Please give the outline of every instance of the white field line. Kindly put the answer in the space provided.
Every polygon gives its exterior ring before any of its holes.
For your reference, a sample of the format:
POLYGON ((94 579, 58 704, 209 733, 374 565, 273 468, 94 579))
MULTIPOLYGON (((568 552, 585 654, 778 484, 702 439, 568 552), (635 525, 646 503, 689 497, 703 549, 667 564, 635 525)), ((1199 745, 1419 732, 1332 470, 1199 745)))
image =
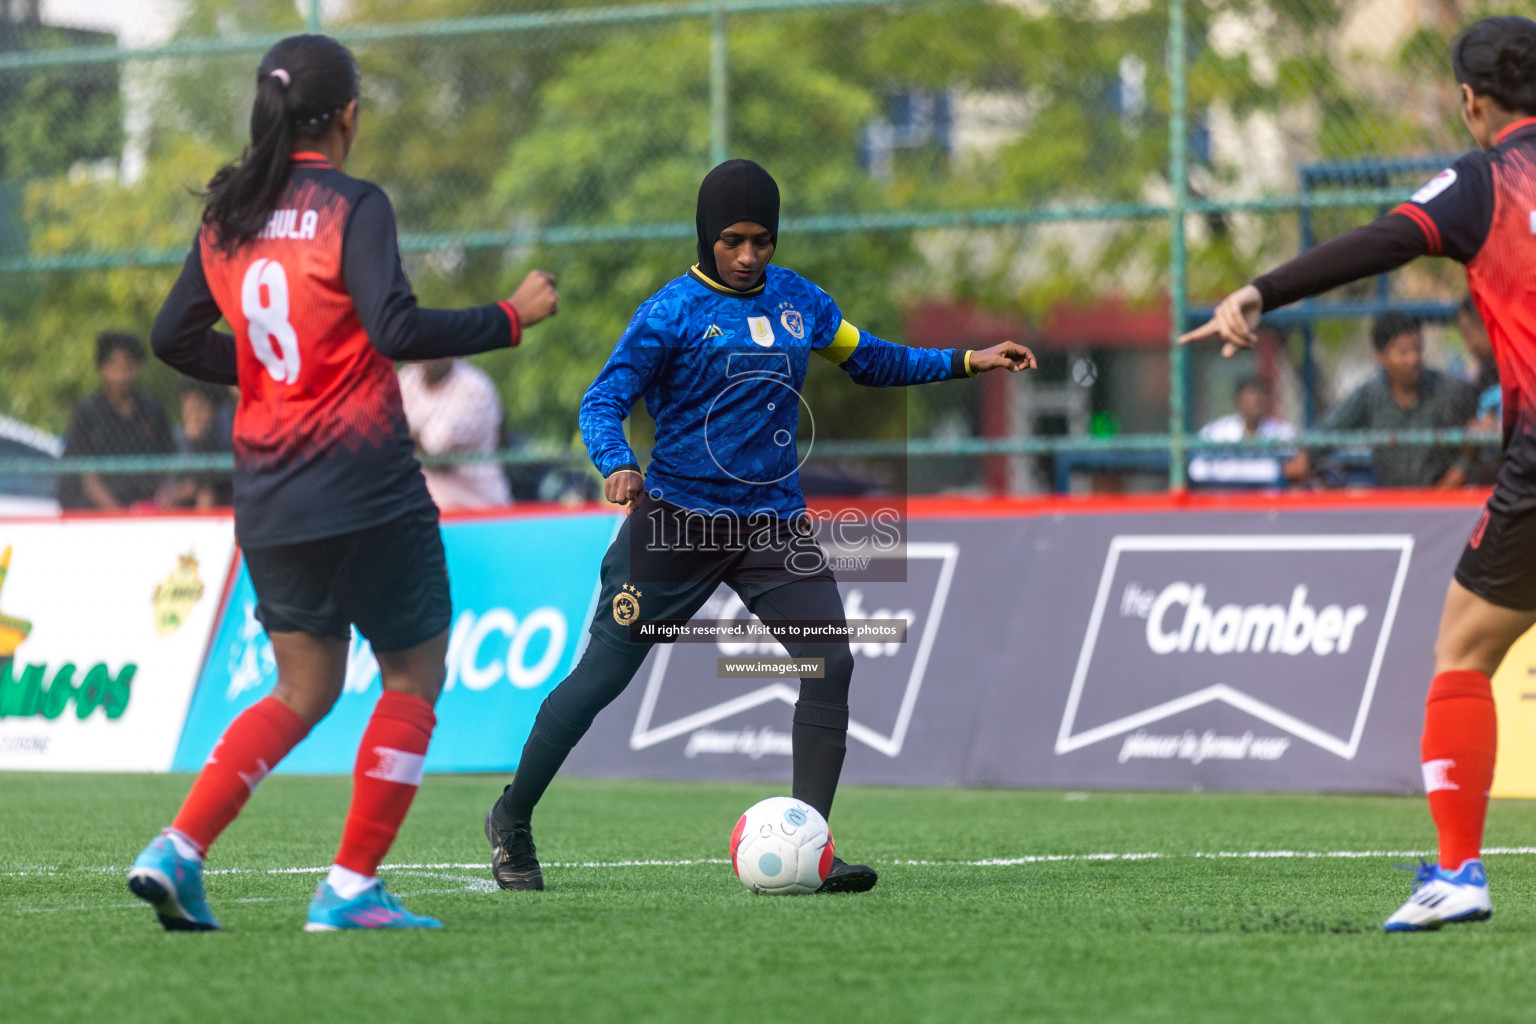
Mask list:
MULTIPOLYGON (((1151 852, 1109 852, 1078 854, 1045 854, 963 860, 904 859, 874 860, 870 863, 909 866, 970 867, 1008 867, 1042 863, 1206 859, 1350 859, 1430 857, 1434 851, 1421 850, 1344 850, 1322 851, 1266 850, 1177 853, 1151 852)), ((544 867, 613 869, 618 868, 721 865, 730 863, 725 858, 695 858, 691 859, 648 859, 597 861, 544 862, 544 867)), ((486 862, 461 862, 386 864, 380 870, 409 874, 466 870, 485 871, 486 862)), ((38 866, 0 873, 0 877, 31 877, 86 873, 107 874, 126 872, 125 866, 63 868, 50 866, 38 866)), ((259 868, 220 868, 207 870, 206 875, 287 874, 321 874, 330 870, 328 866, 257 869, 259 868)), ((1483 856, 1536 855, 1536 846, 1485 847, 1483 856)))
MULTIPOLYGON (((1112 852, 1089 854, 1049 854, 973 860, 939 860, 897 859, 872 863, 908 866, 970 867, 1009 867, 1043 863, 1205 859, 1349 859, 1429 857, 1432 851, 1357 850, 1323 851, 1262 850, 1258 851, 1226 851, 1173 854, 1154 852, 1112 852)), ((428 888, 395 892, 397 897, 472 892, 496 892, 496 886, 489 878, 441 874, 446 871, 485 869, 483 862, 383 865, 382 871, 460 884, 453 888, 428 888)), ((721 865, 730 862, 722 858, 698 858, 694 859, 555 862, 546 862, 545 867, 580 868, 613 868, 721 865)), ((142 908, 141 902, 10 908, 0 913, 15 915, 85 912, 142 908)), ((73 874, 113 874, 127 871, 125 867, 37 867, 19 871, 0 872, 0 877, 37 877, 73 874)), ((209 870, 210 875, 259 874, 321 874, 329 871, 329 866, 309 868, 229 868, 209 870)), ((222 899, 218 903, 294 902, 308 898, 300 896, 269 896, 222 899)), ((1536 846, 1485 848, 1483 855, 1536 855, 1536 846)))
MULTIPOLYGON (((81 912, 92 912, 106 910, 136 910, 146 907, 142 901, 125 901, 108 904, 101 904, 14 908, 4 912, 18 915, 81 912)), ((461 893, 467 891, 482 891, 479 887, 466 886, 456 888, 419 889, 391 893, 398 898, 403 898, 424 895, 461 893)), ((218 899, 218 904, 248 904, 272 902, 303 902, 309 897, 268 897, 218 899)), ((496 891, 495 884, 486 880, 487 887, 484 891, 496 891)))

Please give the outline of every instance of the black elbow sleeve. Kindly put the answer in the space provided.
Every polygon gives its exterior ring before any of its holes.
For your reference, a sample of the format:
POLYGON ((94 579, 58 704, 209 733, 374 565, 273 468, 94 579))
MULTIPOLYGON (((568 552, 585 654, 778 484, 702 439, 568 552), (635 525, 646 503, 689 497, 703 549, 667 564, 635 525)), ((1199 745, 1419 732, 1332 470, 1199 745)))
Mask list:
POLYGON ((172 355, 176 349, 177 335, 170 327, 157 318, 150 331, 150 344, 151 350, 156 357, 163 361, 169 362, 172 355))

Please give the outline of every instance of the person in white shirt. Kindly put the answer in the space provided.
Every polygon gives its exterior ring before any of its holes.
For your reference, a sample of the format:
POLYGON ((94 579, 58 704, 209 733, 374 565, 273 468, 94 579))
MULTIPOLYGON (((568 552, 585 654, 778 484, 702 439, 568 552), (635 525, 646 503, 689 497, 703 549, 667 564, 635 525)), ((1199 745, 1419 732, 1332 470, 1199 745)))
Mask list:
MULTIPOLYGON (((1203 441, 1236 442, 1256 440, 1292 441, 1296 434, 1291 423, 1269 416, 1270 394, 1263 381, 1255 377, 1246 377, 1239 382, 1234 402, 1235 412, 1207 423, 1198 434, 1203 441)), ((1278 486, 1295 474, 1291 466, 1294 452, 1279 449, 1272 454, 1254 452, 1232 453, 1209 451, 1196 454, 1189 463, 1189 478, 1192 483, 1210 485, 1255 486, 1278 486)))
MULTIPOLYGON (((399 380, 406 417, 420 452, 431 455, 447 453, 490 453, 497 450, 503 414, 496 388, 486 373, 458 359, 444 358, 410 364, 400 369, 399 380)), ((511 493, 501 466, 490 461, 452 466, 424 467, 428 490, 440 509, 476 509, 511 503, 511 493)))

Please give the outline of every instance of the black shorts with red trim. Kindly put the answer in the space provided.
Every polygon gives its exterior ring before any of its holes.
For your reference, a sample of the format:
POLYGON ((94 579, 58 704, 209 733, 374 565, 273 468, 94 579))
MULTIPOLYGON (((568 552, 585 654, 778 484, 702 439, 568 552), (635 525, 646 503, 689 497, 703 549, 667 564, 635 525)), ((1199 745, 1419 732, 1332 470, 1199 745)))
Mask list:
POLYGON ((1536 439, 1522 431, 1512 436, 1495 487, 1454 572, 1456 581, 1467 590, 1496 605, 1518 611, 1536 611, 1536 439))
POLYGON ((244 549, 243 555, 258 599, 256 617, 270 633, 293 632, 348 640, 353 624, 378 653, 402 651, 430 639, 450 627, 452 611, 446 562, 435 506, 360 531, 296 544, 244 549))

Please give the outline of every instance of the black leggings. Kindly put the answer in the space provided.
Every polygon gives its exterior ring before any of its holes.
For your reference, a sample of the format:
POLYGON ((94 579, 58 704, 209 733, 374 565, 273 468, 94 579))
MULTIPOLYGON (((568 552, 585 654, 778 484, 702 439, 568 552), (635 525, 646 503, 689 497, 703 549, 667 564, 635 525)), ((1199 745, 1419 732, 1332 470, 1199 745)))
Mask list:
MULTIPOLYGON (((594 633, 576 667, 545 699, 528 738, 514 780, 498 805, 497 816, 507 822, 530 820, 534 807, 573 747, 589 729, 597 714, 625 691, 653 645, 620 642, 594 633)), ((846 748, 849 689, 854 662, 847 641, 783 641, 791 657, 824 659, 824 678, 802 678, 799 700, 795 706, 793 730, 793 794, 829 816, 846 748)), ((763 593, 749 603, 749 610, 767 624, 780 620, 843 621, 843 607, 836 583, 828 577, 802 579, 763 593)))

